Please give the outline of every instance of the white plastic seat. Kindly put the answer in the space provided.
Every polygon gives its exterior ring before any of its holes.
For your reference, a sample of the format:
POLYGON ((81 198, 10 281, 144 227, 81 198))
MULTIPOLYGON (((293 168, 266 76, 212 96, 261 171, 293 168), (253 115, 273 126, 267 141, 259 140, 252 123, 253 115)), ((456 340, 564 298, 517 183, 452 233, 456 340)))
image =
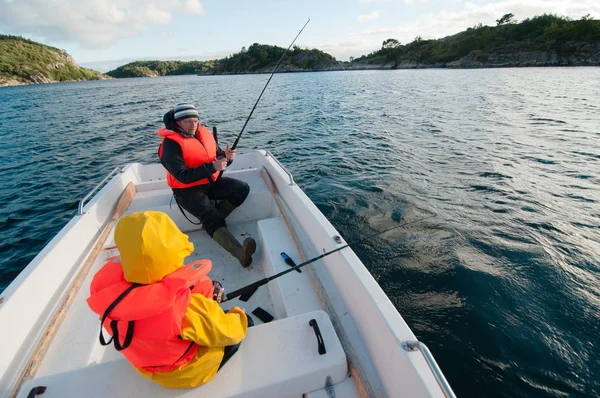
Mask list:
MULTIPOLYGON (((302 273, 292 272, 272 281, 267 285, 272 295, 277 318, 281 318, 321 309, 322 307, 315 292, 313 283, 308 274, 309 266, 302 269, 302 273)), ((265 275, 272 275, 289 269, 290 267, 281 256, 280 252, 285 252, 299 265, 302 261, 292 237, 282 217, 276 217, 258 221, 258 225, 261 243, 264 248, 265 262, 265 275)))
MULTIPOLYGON (((137 194, 125 214, 150 209, 165 212, 178 226, 184 232, 197 230, 201 228, 189 222, 179 209, 177 203, 172 199, 173 192, 168 186, 165 180, 136 183, 137 194)), ((276 204, 258 169, 246 169, 226 172, 225 176, 241 180, 251 185, 251 191, 242 205, 244 209, 252 209, 252 211, 245 211, 235 210, 227 219, 228 224, 257 220, 272 217, 276 204)), ((194 223, 199 221, 188 213, 187 215, 194 223)))
POLYGON ((26 383, 17 397, 25 398, 34 387, 46 386, 43 398, 118 397, 212 397, 216 398, 235 397, 271 397, 275 398, 300 397, 304 393, 323 388, 328 375, 334 384, 342 382, 347 376, 347 363, 344 351, 327 314, 322 311, 315 311, 249 328, 248 333, 239 350, 224 366, 212 381, 196 389, 172 390, 163 388, 138 374, 125 359, 92 365, 76 370, 38 378, 26 383), (315 332, 309 324, 311 319, 315 319, 323 337, 326 353, 320 356, 315 332))

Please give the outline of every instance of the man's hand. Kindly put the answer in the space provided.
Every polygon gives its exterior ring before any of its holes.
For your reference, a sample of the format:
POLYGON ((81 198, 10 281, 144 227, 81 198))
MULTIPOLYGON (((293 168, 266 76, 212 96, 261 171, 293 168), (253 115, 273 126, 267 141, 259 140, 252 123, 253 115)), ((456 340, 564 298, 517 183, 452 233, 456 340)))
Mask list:
POLYGON ((227 144, 225 151, 225 156, 227 160, 232 161, 233 161, 236 154, 236 149, 232 150, 229 148, 229 144, 227 144))
POLYGON ((226 160, 228 159, 224 157, 220 159, 216 159, 213 163, 213 165, 216 171, 222 171, 226 169, 228 160, 226 160))

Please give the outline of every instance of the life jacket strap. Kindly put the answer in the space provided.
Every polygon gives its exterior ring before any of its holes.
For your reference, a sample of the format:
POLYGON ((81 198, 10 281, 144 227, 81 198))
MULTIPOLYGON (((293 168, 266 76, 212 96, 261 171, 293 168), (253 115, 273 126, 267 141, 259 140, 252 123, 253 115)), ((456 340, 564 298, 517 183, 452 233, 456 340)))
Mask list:
POLYGON ((191 223, 195 225, 200 225, 203 223, 201 222, 195 222, 190 219, 186 214, 184 210, 180 204, 175 194, 173 194, 172 198, 174 198, 176 203, 178 206, 181 212, 187 220, 191 223))
POLYGON ((109 324, 113 333, 113 336, 110 341, 114 340, 114 345, 117 351, 123 350, 129 347, 131 343, 133 336, 135 321, 130 321, 129 320, 125 339, 122 345, 120 342, 118 327, 118 321, 114 320, 109 324))
POLYGON ((110 327, 113 335, 107 342, 104 337, 102 328, 107 317, 126 296, 134 289, 143 285, 134 283, 117 297, 107 308, 102 317, 99 337, 100 345, 105 346, 114 341, 114 345, 118 352, 127 348, 131 343, 133 337, 134 327, 134 321, 129 321, 124 343, 122 345, 119 338, 118 321, 114 320, 110 322, 110 327))

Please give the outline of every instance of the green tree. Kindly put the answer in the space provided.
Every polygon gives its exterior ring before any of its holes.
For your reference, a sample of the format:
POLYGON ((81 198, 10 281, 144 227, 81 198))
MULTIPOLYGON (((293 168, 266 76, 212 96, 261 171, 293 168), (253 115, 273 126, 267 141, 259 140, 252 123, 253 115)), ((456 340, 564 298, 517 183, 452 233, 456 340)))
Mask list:
POLYGON ((398 40, 391 38, 384 40, 382 44, 382 49, 390 49, 398 47, 401 43, 398 40))
POLYGON ((500 19, 496 20, 497 24, 497 26, 506 25, 504 24, 509 24, 513 23, 513 20, 514 16, 512 13, 508 13, 501 17, 500 19))

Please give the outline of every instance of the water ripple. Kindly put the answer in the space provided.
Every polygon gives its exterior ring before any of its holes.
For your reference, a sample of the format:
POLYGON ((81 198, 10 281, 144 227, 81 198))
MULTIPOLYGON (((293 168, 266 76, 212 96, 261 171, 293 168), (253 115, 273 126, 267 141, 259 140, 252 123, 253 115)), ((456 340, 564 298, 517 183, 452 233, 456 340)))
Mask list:
MULTIPOLYGON (((454 71, 438 70, 375 71, 276 75, 247 127, 239 149, 269 148, 293 173, 297 182, 348 241, 408 221, 418 220, 434 208, 439 217, 415 223, 354 248, 419 338, 428 344, 458 396, 539 397, 600 396, 600 182, 599 97, 599 68, 530 68, 520 69, 454 71)), ((163 112, 180 101, 195 102, 207 126, 218 125, 221 143, 234 141, 268 75, 167 77, 0 88, 0 182, 0 225, 1 239, 0 290, 4 288, 74 214, 78 200, 117 164, 155 162, 163 112)))

